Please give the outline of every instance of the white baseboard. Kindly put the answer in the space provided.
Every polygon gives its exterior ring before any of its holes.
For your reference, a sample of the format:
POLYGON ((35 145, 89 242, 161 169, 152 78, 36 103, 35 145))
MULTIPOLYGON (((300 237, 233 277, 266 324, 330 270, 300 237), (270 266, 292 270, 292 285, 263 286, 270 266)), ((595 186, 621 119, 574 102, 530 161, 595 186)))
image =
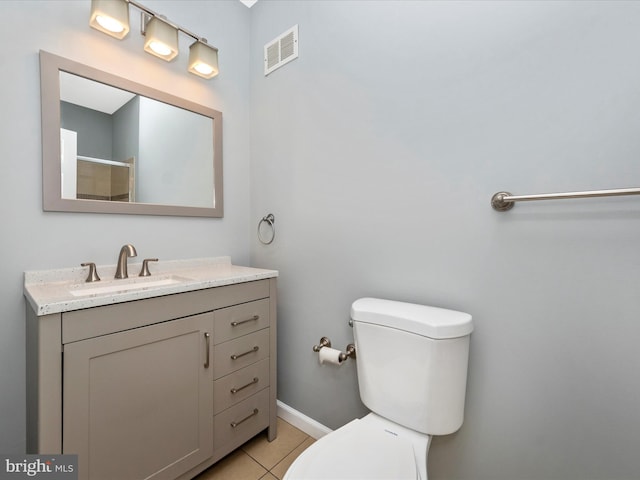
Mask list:
POLYGON ((307 416, 278 400, 277 401, 277 415, 284 420, 307 434, 316 440, 333 431, 331 429, 307 416))

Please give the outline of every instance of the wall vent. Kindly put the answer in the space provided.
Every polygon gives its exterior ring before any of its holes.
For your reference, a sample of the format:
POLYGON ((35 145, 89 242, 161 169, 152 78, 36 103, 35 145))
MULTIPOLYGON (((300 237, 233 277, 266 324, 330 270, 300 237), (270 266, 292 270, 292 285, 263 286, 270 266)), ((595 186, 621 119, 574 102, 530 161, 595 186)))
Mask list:
POLYGON ((298 57, 298 25, 294 26, 264 46, 264 72, 265 76, 282 66, 298 57))

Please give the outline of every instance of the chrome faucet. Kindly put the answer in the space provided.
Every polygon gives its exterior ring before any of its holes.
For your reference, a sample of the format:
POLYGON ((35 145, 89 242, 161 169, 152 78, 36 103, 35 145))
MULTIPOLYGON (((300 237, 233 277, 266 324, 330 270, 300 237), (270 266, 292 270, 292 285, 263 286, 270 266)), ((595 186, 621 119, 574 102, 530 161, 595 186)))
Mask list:
POLYGON ((138 255, 134 246, 130 244, 125 244, 121 249, 118 257, 117 268, 115 275, 115 279, 123 279, 128 278, 128 274, 127 261, 128 257, 134 257, 138 255))

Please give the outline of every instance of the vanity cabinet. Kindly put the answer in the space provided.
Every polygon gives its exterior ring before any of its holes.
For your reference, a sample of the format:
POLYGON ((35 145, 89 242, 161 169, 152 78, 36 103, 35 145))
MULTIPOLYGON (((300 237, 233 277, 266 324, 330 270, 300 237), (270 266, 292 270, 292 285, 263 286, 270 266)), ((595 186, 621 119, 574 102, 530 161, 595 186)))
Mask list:
POLYGON ((29 453, 78 454, 79 478, 92 480, 161 479, 185 479, 193 477, 266 428, 269 440, 276 437, 276 330, 275 277, 261 280, 39 316, 27 306, 28 448, 29 453))

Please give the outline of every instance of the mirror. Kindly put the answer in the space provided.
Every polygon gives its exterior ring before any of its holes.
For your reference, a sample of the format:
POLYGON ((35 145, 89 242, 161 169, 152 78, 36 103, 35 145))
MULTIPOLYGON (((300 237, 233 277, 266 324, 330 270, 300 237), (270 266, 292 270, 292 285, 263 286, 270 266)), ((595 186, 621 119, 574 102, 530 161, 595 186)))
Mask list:
POLYGON ((45 211, 55 211, 222 217, 222 113, 217 111, 105 72, 42 51, 40 52, 43 150, 43 207, 45 211))

